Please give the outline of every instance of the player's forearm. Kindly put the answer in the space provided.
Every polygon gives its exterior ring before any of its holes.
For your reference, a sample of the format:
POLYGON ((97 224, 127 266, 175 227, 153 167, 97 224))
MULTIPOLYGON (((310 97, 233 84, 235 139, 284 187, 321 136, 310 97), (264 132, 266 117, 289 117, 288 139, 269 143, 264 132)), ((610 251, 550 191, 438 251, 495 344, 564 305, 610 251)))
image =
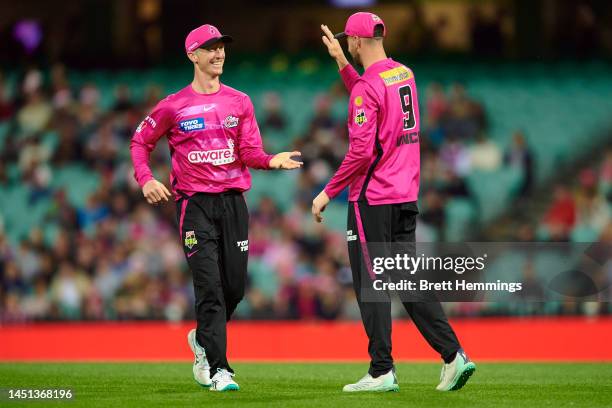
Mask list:
POLYGON ((340 57, 336 58, 336 62, 340 71, 342 71, 349 63, 345 56, 343 55, 340 57))
POLYGON ((274 156, 266 153, 263 148, 257 147, 249 147, 247 148, 242 148, 240 152, 240 156, 242 161, 247 167, 255 169, 270 169, 270 162, 274 156))
POLYGON ((134 176, 141 188, 150 180, 154 178, 151 170, 149 166, 149 159, 150 153, 148 149, 133 140, 130 146, 130 151, 133 165, 134 169, 134 176))
POLYGON ((325 193, 332 199, 336 197, 342 190, 348 186, 357 178, 368 163, 368 157, 364 155, 347 154, 340 167, 324 188, 325 193))
POLYGON ((354 68, 354 67, 348 63, 342 67, 339 72, 347 90, 350 93, 353 87, 357 81, 360 77, 360 76, 354 68))

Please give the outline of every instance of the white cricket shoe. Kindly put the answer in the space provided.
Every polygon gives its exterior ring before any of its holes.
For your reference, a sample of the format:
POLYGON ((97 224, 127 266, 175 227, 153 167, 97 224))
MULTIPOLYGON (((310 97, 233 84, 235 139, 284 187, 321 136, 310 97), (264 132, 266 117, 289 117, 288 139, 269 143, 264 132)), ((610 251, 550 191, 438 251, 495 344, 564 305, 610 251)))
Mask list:
POLYGON ((206 357, 205 350, 197 343, 196 336, 196 329, 191 329, 188 334, 188 341, 190 348, 194 355, 193 374, 195 381, 203 387, 211 387, 210 367, 206 357))
POLYGON ((209 391, 239 391, 239 386, 233 379, 234 374, 225 369, 221 369, 219 368, 212 378, 212 384, 209 391))
POLYGON ((356 383, 352 384, 348 384, 343 387, 343 392, 376 392, 399 391, 399 385, 393 369, 387 373, 376 378, 373 377, 368 373, 356 383))
POLYGON ((471 361, 469 359, 463 350, 459 350, 456 355, 455 359, 450 364, 444 364, 441 372, 439 385, 435 388, 439 391, 454 391, 462 388, 476 369, 476 365, 471 361))

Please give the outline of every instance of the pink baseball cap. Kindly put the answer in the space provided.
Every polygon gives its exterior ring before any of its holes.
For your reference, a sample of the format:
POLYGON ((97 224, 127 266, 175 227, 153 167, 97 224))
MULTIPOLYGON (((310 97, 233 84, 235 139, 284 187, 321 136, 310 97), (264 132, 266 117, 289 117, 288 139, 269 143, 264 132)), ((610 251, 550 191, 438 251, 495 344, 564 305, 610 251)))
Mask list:
POLYGON ((348 36, 353 36, 365 38, 373 38, 375 35, 375 29, 377 25, 382 25, 382 36, 386 36, 386 28, 382 19, 373 13, 365 12, 358 12, 351 15, 348 19, 346 23, 344 32, 338 33, 334 37, 338 39, 344 38, 348 36))
POLYGON ((205 24, 194 29, 187 36, 185 42, 185 47, 186 53, 194 52, 197 48, 206 47, 220 41, 224 43, 229 43, 233 41, 232 37, 226 35, 222 35, 217 28, 209 24, 205 24))

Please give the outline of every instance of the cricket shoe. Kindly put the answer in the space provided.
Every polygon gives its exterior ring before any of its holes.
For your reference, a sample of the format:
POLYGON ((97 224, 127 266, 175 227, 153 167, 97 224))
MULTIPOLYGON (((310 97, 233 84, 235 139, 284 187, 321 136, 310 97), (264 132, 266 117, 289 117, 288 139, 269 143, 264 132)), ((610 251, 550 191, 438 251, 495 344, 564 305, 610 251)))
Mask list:
POLYGON ((211 391, 237 391, 240 389, 239 386, 233 379, 234 374, 225 369, 218 368, 216 374, 212 378, 212 384, 210 388, 211 391))
POLYGON ((455 391, 462 388, 476 369, 476 365, 471 361, 469 359, 463 350, 459 350, 452 362, 448 364, 444 364, 441 372, 439 385, 435 388, 439 391, 455 391))
POLYGON ((348 384, 343 387, 343 392, 376 392, 399 391, 399 385, 393 369, 387 373, 375 378, 368 373, 356 383, 352 384, 348 384))
POLYGON ((193 374, 195 381, 203 387, 211 387, 210 367, 203 347, 198 344, 196 338, 196 330, 192 329, 188 334, 188 341, 190 348, 194 355, 193 374))

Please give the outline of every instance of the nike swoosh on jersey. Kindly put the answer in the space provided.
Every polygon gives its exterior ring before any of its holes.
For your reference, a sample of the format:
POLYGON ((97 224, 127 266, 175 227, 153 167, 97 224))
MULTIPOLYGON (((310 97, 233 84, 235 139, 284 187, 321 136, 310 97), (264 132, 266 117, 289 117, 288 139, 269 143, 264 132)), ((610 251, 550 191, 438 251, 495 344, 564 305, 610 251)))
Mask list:
POLYGON ((193 255, 199 251, 199 250, 200 249, 196 250, 187 254, 188 259, 189 258, 193 255))

